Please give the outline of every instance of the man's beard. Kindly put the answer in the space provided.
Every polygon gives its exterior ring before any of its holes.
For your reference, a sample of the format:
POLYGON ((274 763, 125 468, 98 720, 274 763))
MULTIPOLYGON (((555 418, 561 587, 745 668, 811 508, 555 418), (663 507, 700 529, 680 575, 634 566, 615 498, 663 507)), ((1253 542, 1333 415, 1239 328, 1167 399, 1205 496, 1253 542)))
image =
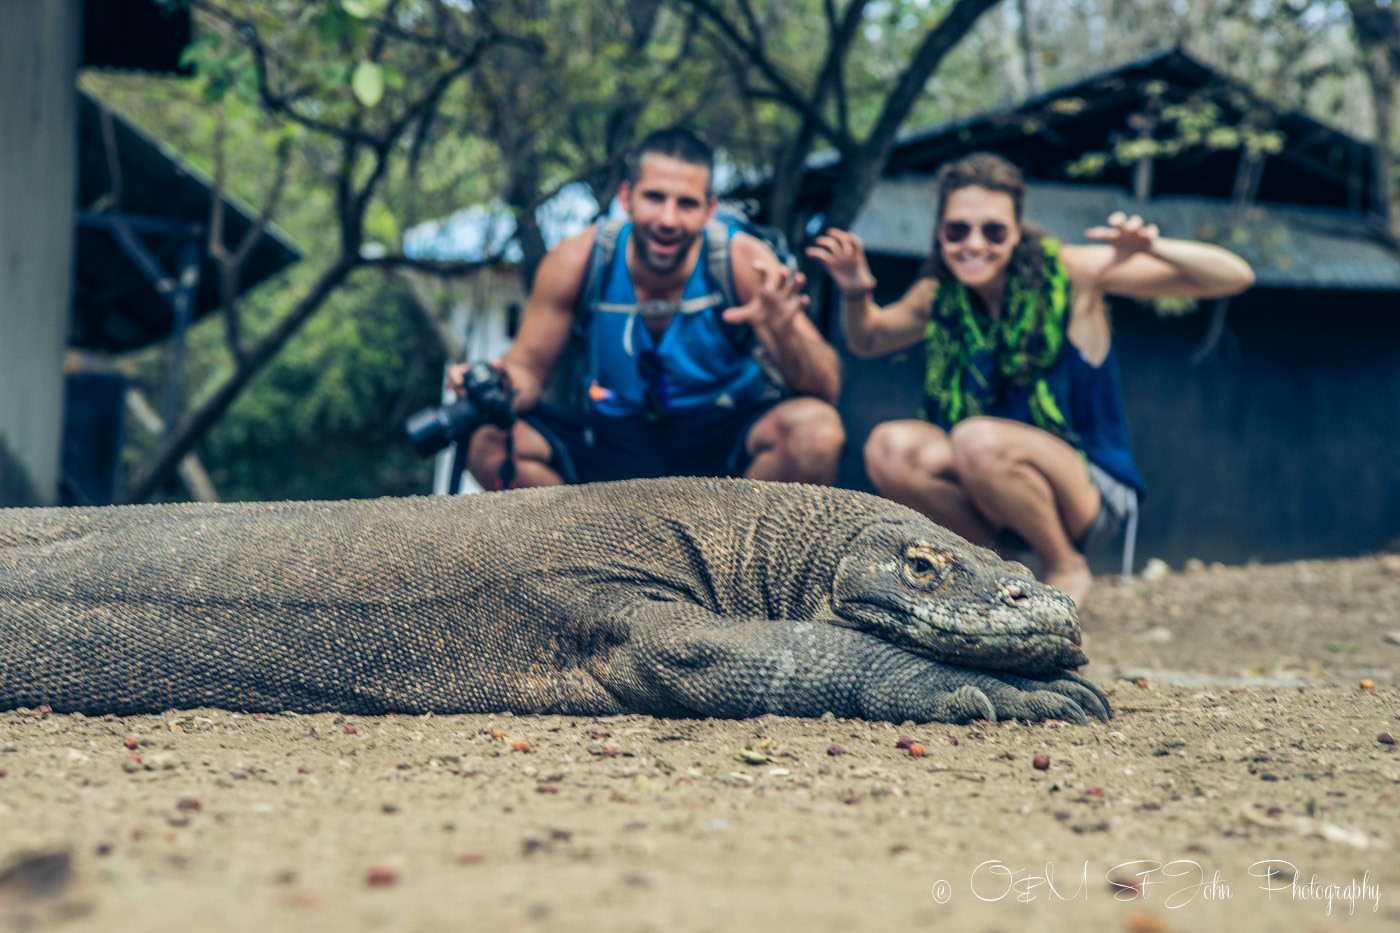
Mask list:
POLYGON ((652 253, 650 239, 645 229, 638 227, 634 242, 637 259, 650 271, 659 274, 665 274, 676 270, 685 260, 699 233, 684 236, 675 243, 675 251, 668 261, 661 260, 652 253))

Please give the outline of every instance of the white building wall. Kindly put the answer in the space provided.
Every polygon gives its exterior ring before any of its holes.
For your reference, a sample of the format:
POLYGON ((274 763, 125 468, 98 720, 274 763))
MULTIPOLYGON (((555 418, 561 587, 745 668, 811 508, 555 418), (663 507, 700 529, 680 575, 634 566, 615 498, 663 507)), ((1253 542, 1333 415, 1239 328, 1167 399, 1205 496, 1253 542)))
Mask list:
POLYGON ((0 0, 0 506, 51 504, 57 497, 63 415, 63 353, 68 331, 73 271, 76 184, 77 102, 74 83, 80 55, 81 0, 0 0))

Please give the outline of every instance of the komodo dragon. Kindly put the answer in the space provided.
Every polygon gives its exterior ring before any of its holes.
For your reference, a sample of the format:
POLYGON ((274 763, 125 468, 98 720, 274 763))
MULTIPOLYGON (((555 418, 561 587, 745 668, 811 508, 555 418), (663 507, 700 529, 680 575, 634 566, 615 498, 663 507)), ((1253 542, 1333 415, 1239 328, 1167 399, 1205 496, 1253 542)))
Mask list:
POLYGON ((685 477, 465 496, 355 501, 0 510, 0 709, 47 704, 54 710, 122 714, 205 707, 252 711, 611 713, 725 717, 839 715, 897 722, 1110 717, 1104 693, 1069 670, 1085 663, 1074 605, 1065 595, 904 507, 864 493, 810 486, 685 477))

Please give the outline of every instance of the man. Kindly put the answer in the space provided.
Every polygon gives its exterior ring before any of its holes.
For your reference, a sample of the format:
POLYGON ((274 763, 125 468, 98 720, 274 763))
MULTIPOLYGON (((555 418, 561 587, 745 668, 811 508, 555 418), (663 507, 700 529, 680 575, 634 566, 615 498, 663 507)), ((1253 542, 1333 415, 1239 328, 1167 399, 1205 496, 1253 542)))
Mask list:
MULTIPOLYGON (((653 133, 635 150, 618 196, 628 213, 609 255, 594 249, 603 225, 596 225, 558 245, 541 263, 513 346, 497 364, 513 390, 516 419, 508 446, 506 432, 489 424, 473 433, 468 454, 469 470, 486 489, 497 488, 509 447, 513 447, 514 486, 526 487, 668 475, 721 475, 827 484, 833 480, 845 434, 834 406, 839 390, 839 359, 805 314, 804 276, 791 273, 761 240, 740 232, 728 238, 734 307, 727 307, 707 262, 712 237, 728 235, 709 225, 717 208, 712 186, 713 150, 696 135, 682 128, 653 133), (577 324, 584 340, 586 411, 543 405, 539 401, 577 324)), ((450 371, 448 385, 462 395, 464 366, 450 371)))

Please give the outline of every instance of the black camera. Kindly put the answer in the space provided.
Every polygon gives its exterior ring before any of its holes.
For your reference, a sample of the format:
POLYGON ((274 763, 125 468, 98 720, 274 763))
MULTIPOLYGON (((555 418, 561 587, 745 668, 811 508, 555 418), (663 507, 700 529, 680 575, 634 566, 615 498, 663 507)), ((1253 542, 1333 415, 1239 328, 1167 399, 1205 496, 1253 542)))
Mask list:
POLYGON ((434 455, 453 442, 466 441, 477 428, 489 423, 506 431, 515 422, 511 406, 513 394, 506 374, 484 362, 470 364, 464 375, 465 397, 447 405, 426 408, 410 416, 405 422, 405 431, 412 448, 421 458, 434 455))

